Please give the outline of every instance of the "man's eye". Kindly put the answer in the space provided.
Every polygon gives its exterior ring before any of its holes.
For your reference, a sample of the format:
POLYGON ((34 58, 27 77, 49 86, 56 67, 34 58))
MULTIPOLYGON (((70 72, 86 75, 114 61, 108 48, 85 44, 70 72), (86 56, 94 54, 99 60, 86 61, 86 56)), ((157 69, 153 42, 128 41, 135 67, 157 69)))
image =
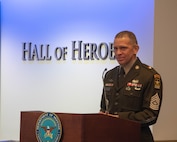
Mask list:
POLYGON ((114 47, 114 49, 115 51, 119 49, 120 50, 125 50, 129 47, 125 46, 121 46, 119 47, 114 47))
POLYGON ((121 49, 119 50, 124 50, 128 48, 127 46, 123 46, 119 47, 121 49))
POLYGON ((114 50, 118 50, 118 48, 116 47, 114 47, 114 50))

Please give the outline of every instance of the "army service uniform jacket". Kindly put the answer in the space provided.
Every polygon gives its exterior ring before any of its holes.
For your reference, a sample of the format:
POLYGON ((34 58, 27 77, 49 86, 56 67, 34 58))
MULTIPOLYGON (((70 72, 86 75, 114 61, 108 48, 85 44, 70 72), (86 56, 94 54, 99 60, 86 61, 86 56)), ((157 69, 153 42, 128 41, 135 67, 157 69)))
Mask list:
POLYGON ((162 81, 160 76, 153 68, 148 66, 144 64, 142 64, 138 57, 137 59, 133 66, 132 66, 130 70, 121 82, 119 81, 120 73, 120 66, 118 66, 108 71, 105 76, 104 81, 104 87, 101 102, 101 110, 99 110, 103 112, 107 111, 111 114, 118 115, 120 119, 121 118, 136 121, 140 123, 141 123, 142 127, 147 128, 149 132, 149 128, 148 126, 153 124, 156 123, 157 118, 159 113, 162 100, 162 81), (106 99, 108 103, 108 110, 106 110, 106 99))

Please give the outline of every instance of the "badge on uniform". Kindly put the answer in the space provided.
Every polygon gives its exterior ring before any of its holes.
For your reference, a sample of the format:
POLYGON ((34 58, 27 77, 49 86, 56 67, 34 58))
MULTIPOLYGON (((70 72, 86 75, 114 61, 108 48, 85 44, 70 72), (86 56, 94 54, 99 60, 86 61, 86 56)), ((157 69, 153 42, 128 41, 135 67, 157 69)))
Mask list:
POLYGON ((151 109, 154 110, 159 110, 160 99, 158 93, 157 93, 151 97, 150 106, 151 109))
POLYGON ((133 82, 129 82, 127 83, 127 87, 125 89, 128 91, 132 90, 130 89, 134 87, 134 88, 136 91, 140 91, 142 88, 142 84, 139 83, 139 80, 135 79, 133 80, 131 81, 133 82))
POLYGON ((160 89, 161 85, 160 79, 160 75, 159 74, 155 74, 154 77, 154 88, 156 89, 160 89))
POLYGON ((115 85, 112 83, 105 83, 106 88, 107 87, 111 87, 115 85))

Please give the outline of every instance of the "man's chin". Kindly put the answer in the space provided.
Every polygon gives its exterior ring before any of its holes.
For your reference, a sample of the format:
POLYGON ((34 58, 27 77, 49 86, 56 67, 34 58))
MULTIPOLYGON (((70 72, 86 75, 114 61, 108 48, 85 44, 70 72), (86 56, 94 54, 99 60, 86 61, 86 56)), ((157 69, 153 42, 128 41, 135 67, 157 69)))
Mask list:
POLYGON ((124 64, 124 62, 120 60, 118 60, 118 62, 122 67, 124 64))

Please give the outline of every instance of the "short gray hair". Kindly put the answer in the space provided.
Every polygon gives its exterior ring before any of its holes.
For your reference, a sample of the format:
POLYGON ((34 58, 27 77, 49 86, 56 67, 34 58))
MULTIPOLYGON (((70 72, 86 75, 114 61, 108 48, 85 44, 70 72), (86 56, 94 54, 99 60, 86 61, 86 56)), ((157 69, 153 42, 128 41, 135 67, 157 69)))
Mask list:
POLYGON ((134 33, 130 31, 123 31, 119 32, 118 34, 116 34, 115 38, 121 38, 125 36, 128 36, 132 42, 133 44, 137 44, 138 45, 137 39, 134 33))

